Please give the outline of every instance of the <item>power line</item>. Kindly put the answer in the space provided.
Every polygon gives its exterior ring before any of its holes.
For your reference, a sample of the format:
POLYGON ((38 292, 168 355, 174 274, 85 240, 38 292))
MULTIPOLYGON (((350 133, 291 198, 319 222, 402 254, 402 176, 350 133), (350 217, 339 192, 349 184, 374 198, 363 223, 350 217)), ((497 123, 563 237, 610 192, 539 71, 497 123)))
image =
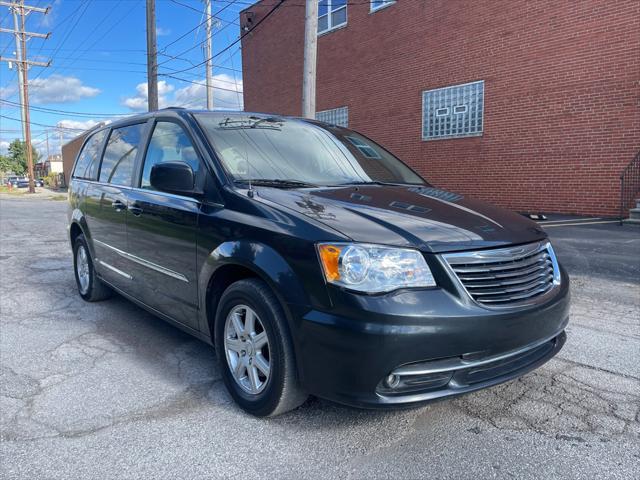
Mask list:
MULTIPOLYGON (((73 131, 85 131, 85 129, 68 127, 65 127, 57 125, 49 125, 31 121, 27 122, 27 123, 31 125, 35 125, 39 126, 53 129, 57 129, 73 131)), ((7 116, 3 114, 0 114, 0 117, 5 119, 10 120, 21 122, 21 120, 16 118, 7 116)))
MULTIPOLYGON (((120 116, 131 115, 128 113, 108 113, 86 112, 69 111, 65 110, 55 109, 43 107, 31 106, 31 109, 48 113, 53 113, 66 114, 73 115, 98 117, 109 116, 120 116)), ((9 104, 15 106, 21 106, 20 103, 8 100, 0 99, 0 103, 4 103, 9 104)))
MULTIPOLYGON (((175 55, 171 55, 165 54, 165 56, 171 57, 158 64, 158 66, 162 66, 172 60, 178 59, 185 60, 184 58, 181 58, 183 55, 203 45, 206 40, 198 43, 175 55)), ((226 25, 214 33, 214 35, 220 33, 229 26, 234 24, 229 21, 226 25)))
MULTIPOLYGON (((203 65, 209 60, 216 58, 239 42, 246 36, 253 31, 275 12, 278 8, 284 4, 285 0, 280 0, 273 8, 252 27, 239 36, 235 41, 228 45, 221 51, 200 63, 188 68, 174 72, 175 73, 182 73, 193 69, 203 65)), ((170 75, 160 73, 159 75, 164 76, 172 76, 170 75)))
MULTIPOLYGON (((203 81, 194 81, 178 77, 168 74, 163 74, 163 76, 185 82, 197 85, 201 85, 204 86, 204 85, 203 81)), ((214 86, 212 88, 214 89, 236 93, 239 91, 236 89, 230 89, 222 87, 218 87, 214 86)), ((242 93, 241 90, 240 93, 242 93)))
MULTIPOLYGON (((84 9, 75 10, 72 14, 68 15, 61 23, 63 23, 68 19, 77 14, 78 16, 75 21, 70 28, 66 30, 64 36, 58 45, 56 51, 55 49, 50 57, 55 58, 55 57, 61 47, 62 47, 78 24, 80 20, 85 13, 89 6, 89 2, 85 2, 87 3, 83 4, 84 9)), ((41 72, 39 72, 34 79, 34 80, 40 77, 41 72)), ((55 71, 56 69, 55 65, 53 71, 55 71)), ((53 74, 53 72, 50 73, 53 74)))
MULTIPOLYGON (((166 52, 167 48, 172 45, 176 43, 198 29, 206 23, 208 19, 205 19, 197 25, 176 39, 166 45, 162 48, 162 52, 166 52)), ((223 20, 216 17, 227 8, 234 4, 236 0, 221 8, 219 11, 210 16, 218 20, 223 21, 223 20)), ((188 8, 199 13, 203 13, 199 10, 189 5, 179 2, 175 0, 170 0, 176 4, 188 8)), ((239 26, 237 23, 231 22, 232 23, 239 26)), ((205 16, 208 14, 204 13, 205 16)))

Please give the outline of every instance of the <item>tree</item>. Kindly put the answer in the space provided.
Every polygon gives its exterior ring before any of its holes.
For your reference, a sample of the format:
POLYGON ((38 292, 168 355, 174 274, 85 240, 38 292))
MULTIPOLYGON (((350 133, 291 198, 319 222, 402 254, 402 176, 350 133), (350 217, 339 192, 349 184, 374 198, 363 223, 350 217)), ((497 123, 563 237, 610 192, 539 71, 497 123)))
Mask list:
POLYGON ((7 173, 5 172, 10 172, 12 171, 11 164, 11 158, 5 155, 0 155, 0 172, 7 173))
MULTIPOLYGON (((13 140, 8 147, 8 156, 0 156, 0 170, 7 172, 11 171, 17 175, 24 175, 27 170, 26 143, 17 139, 13 140)), ((35 148, 32 147, 32 156, 34 165, 37 163, 40 157, 35 148)))

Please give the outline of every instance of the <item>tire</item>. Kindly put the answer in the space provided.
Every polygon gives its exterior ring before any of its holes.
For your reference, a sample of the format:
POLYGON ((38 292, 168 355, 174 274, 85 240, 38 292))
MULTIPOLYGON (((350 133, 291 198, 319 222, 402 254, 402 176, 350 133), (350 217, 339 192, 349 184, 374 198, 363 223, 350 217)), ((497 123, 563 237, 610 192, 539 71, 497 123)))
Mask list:
POLYGON ((79 294, 85 301, 94 302, 107 299, 112 295, 112 290, 97 277, 89 249, 84 235, 80 234, 76 239, 73 246, 74 273, 79 294), (83 259, 83 251, 86 256, 86 265, 83 259))
POLYGON ((266 284, 258 279, 244 279, 234 283, 225 290, 218 305, 214 330, 216 351, 221 369, 223 380, 232 397, 241 408, 252 415, 263 417, 275 416, 296 408, 302 404, 308 396, 300 387, 297 377, 292 342, 284 312, 278 300, 266 284), (255 314, 254 329, 248 328, 250 309, 255 314), (264 368, 268 364, 268 376, 264 374, 264 368), (233 374, 234 359, 236 369, 239 373, 233 374), (265 336, 268 344, 262 346, 265 336), (238 329, 245 333, 238 334, 238 329))

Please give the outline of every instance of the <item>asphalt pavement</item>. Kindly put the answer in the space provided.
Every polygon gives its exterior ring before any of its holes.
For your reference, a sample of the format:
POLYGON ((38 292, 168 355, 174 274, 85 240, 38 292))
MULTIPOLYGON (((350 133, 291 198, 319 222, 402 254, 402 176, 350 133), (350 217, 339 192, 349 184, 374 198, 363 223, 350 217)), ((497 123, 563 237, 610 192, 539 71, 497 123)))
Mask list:
POLYGON ((572 478, 637 478, 640 470, 640 228, 604 224, 547 227, 559 257, 571 274, 573 303, 567 344, 556 358, 521 379, 469 395, 407 410, 365 412, 314 398, 295 411, 273 419, 257 419, 244 414, 231 401, 222 384, 212 348, 170 326, 118 296, 102 303, 86 304, 77 296, 66 232, 65 201, 1 197, 0 204, 0 472, 4 479, 277 478, 407 478, 572 478))

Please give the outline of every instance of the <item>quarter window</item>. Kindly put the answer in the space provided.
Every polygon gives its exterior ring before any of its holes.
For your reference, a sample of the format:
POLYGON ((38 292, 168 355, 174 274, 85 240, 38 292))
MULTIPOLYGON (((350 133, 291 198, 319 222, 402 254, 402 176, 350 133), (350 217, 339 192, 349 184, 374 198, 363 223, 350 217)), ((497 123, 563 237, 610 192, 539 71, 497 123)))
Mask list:
POLYGON ((135 161, 138 149, 144 129, 145 124, 136 124, 129 126, 118 128, 112 130, 108 140, 103 159, 99 177, 100 182, 127 186, 131 185, 135 161))
POLYGON ((74 178, 79 178, 89 180, 96 180, 99 163, 99 157, 105 136, 107 130, 101 130, 92 135, 85 144, 77 160, 73 175, 74 178))
POLYGON ((156 124, 146 153, 141 181, 141 187, 147 189, 153 189, 150 182, 150 178, 151 170, 154 165, 165 162, 183 162, 188 164, 197 176, 200 169, 200 162, 189 137, 180 125, 172 122, 161 122, 156 124))
POLYGON ((477 136, 483 135, 484 80, 470 83, 431 90, 423 91, 423 140, 477 136))
POLYGON ((396 0, 371 0, 370 5, 370 11, 373 12, 390 5, 394 3, 395 3, 396 0))
POLYGON ((333 109, 316 112, 316 119, 327 123, 343 127, 348 128, 348 106, 333 109))
POLYGON ((319 4, 318 19, 318 34, 323 33, 347 24, 347 4, 346 0, 320 0, 319 4))

